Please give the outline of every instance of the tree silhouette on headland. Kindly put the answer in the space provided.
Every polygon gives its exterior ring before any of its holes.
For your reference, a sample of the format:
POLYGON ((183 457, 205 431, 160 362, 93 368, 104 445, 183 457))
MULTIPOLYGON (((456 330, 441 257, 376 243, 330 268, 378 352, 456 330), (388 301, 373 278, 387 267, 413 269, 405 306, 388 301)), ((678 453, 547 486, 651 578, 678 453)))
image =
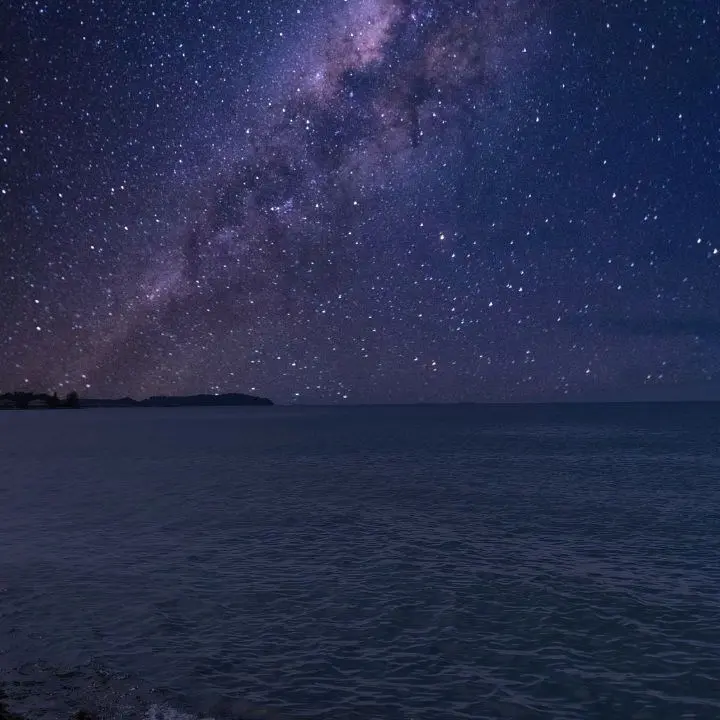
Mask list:
POLYGON ((24 409, 28 408, 31 401, 35 399, 35 395, 31 392, 17 392, 13 394, 12 399, 15 403, 15 407, 20 409, 24 409))
POLYGON ((56 392, 51 395, 44 393, 36 393, 25 391, 17 391, 15 392, 10 392, 0 395, 0 407, 6 407, 18 409, 43 408, 51 409, 66 408, 70 408, 75 409, 80 407, 80 401, 78 393, 74 391, 67 394, 64 400, 60 399, 56 392))
POLYGON ((67 395, 66 400, 66 407, 71 408, 79 408, 79 397, 77 392, 73 391, 67 395))

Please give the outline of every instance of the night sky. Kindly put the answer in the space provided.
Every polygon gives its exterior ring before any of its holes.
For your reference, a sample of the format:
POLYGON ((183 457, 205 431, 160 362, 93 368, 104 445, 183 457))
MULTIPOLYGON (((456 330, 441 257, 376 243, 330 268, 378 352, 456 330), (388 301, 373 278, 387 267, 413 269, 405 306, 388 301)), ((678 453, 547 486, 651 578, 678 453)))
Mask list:
POLYGON ((720 6, 716 0, 595 0, 591 2, 539 0, 97 0, 6 2, 2 11, 0 83, 0 390, 74 390, 92 397, 210 392, 252 392, 282 402, 367 402, 523 400, 623 396, 675 387, 717 388, 720 380, 720 6))

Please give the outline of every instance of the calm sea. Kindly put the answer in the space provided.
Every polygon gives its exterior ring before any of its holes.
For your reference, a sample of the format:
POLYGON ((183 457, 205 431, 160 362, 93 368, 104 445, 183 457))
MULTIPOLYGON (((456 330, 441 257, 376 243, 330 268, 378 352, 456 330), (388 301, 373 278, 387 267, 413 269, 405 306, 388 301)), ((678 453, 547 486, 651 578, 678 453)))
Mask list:
POLYGON ((720 718, 720 405, 596 406, 177 409, 0 412, 0 679, 9 707, 32 718, 65 718, 81 707, 109 718, 333 718, 351 720, 671 718, 720 718))

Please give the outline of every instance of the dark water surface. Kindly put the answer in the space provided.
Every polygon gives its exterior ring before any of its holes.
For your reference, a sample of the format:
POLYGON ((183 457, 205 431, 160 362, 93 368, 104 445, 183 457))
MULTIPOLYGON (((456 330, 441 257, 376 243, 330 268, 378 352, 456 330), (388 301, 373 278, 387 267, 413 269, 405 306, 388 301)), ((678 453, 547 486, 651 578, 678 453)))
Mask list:
POLYGON ((720 405, 701 405, 351 408, 145 409, 0 413, 0 674, 12 708, 38 718, 65 717, 80 706, 103 712, 107 718, 234 716, 347 719, 572 718, 720 718, 720 405))

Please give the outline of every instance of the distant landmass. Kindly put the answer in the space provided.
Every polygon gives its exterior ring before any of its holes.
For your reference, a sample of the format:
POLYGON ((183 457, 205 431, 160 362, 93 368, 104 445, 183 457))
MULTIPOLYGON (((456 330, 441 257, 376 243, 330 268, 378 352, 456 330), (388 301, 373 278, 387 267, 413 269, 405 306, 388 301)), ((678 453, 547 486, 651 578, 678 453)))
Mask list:
POLYGON ((37 393, 25 391, 18 392, 8 392, 0 395, 0 409, 59 409, 63 408, 74 409, 80 407, 80 401, 77 392, 69 392, 66 397, 61 399, 56 393, 51 394, 45 393, 37 393))
POLYGON ((218 394, 220 395, 205 394, 182 396, 154 396, 141 400, 135 400, 129 397, 118 399, 97 399, 81 398, 80 407, 182 407, 215 406, 227 407, 232 406, 271 406, 275 404, 268 398, 260 397, 239 393, 218 394))
POLYGON ((47 409, 70 408, 157 407, 238 406, 270 406, 274 404, 270 399, 239 393, 233 393, 217 395, 204 394, 185 396, 153 396, 139 401, 129 397, 119 399, 81 398, 74 391, 62 399, 55 394, 24 392, 0 394, 0 409, 47 409))

